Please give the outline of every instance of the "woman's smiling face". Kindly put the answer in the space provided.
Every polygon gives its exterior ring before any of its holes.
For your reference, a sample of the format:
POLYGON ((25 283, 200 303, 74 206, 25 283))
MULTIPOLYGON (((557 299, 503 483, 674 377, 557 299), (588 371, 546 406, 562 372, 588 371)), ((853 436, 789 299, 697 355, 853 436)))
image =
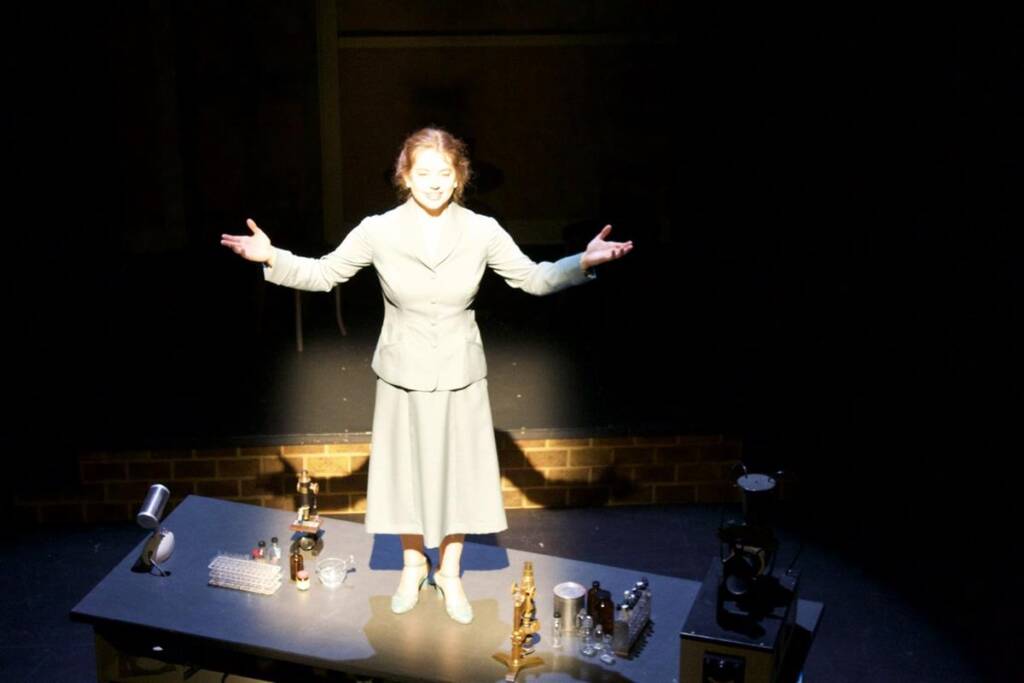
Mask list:
POLYGON ((410 170, 405 178, 406 184, 417 204, 428 213, 434 216, 441 215, 451 198, 456 185, 456 172, 446 155, 432 148, 421 148, 416 153, 410 170))

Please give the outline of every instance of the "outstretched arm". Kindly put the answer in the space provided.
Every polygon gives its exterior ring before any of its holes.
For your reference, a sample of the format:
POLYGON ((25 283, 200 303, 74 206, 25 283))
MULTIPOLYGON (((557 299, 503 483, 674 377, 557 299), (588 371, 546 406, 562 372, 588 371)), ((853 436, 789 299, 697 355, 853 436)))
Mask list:
POLYGON ((345 282, 361 269, 372 263, 373 254, 366 232, 367 219, 355 227, 335 250, 319 259, 295 255, 287 250, 271 246, 269 239, 250 218, 247 223, 253 232, 251 236, 223 235, 220 242, 248 260, 263 263, 265 280, 283 286, 310 291, 330 291, 335 284, 345 282))
POLYGON ((487 249, 487 264, 512 287, 537 296, 548 295, 574 285, 582 284, 595 277, 594 272, 588 272, 580 266, 581 253, 565 257, 554 262, 542 261, 537 263, 524 254, 508 233, 495 221, 493 221, 491 237, 487 249))

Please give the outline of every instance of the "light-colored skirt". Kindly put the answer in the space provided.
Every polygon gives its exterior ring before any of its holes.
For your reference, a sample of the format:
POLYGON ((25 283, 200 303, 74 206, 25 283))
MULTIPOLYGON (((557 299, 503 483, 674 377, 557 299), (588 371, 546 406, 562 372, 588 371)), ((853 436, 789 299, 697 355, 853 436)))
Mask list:
POLYGON ((423 534, 425 547, 438 547, 445 535, 463 533, 478 534, 498 532, 507 529, 489 398, 486 378, 456 391, 412 391, 392 385, 377 378, 367 489, 366 531, 370 533, 401 534, 423 534))

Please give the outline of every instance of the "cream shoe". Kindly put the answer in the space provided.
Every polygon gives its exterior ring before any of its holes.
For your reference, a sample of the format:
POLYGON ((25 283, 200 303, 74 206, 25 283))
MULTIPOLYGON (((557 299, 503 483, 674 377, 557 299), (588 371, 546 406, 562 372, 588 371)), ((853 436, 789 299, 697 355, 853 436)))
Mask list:
POLYGON ((438 571, 434 573, 434 584, 440 597, 444 599, 446 611, 451 618, 460 624, 468 624, 472 622, 473 618, 472 606, 461 590, 461 580, 459 576, 445 576, 438 571))
POLYGON ((402 614, 411 610, 418 603, 419 593, 429 576, 430 572, 430 557, 425 555, 425 562, 414 565, 407 565, 403 567, 399 588, 391 597, 391 611, 397 614, 402 614), (402 591, 402 585, 408 585, 407 574, 412 573, 418 578, 414 579, 416 587, 415 592, 411 593, 402 591))

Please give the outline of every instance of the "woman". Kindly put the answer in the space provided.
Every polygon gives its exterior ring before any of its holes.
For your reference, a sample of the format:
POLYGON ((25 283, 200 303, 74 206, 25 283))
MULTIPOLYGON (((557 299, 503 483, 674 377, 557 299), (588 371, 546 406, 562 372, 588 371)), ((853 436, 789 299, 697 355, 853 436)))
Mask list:
POLYGON ((351 278, 361 267, 375 266, 384 296, 385 317, 371 365, 377 376, 365 523, 367 532, 400 534, 404 568, 390 607, 398 614, 412 610, 432 570, 423 547, 440 547, 440 566, 433 574, 433 585, 443 593, 448 616, 461 623, 470 623, 474 614, 459 579, 464 533, 492 533, 507 529, 486 379, 486 362, 472 304, 487 265, 513 286, 535 295, 545 295, 594 278, 593 266, 622 257, 632 249, 632 242, 605 242, 612 226, 605 226, 582 253, 551 262, 536 263, 525 256, 495 220, 466 209, 460 202, 471 172, 465 143, 438 128, 423 128, 406 139, 396 162, 393 179, 404 203, 385 213, 363 219, 332 253, 314 260, 274 246, 252 219, 246 220, 252 235, 222 235, 221 243, 249 261, 264 263, 265 280, 298 289, 324 291, 351 278))

